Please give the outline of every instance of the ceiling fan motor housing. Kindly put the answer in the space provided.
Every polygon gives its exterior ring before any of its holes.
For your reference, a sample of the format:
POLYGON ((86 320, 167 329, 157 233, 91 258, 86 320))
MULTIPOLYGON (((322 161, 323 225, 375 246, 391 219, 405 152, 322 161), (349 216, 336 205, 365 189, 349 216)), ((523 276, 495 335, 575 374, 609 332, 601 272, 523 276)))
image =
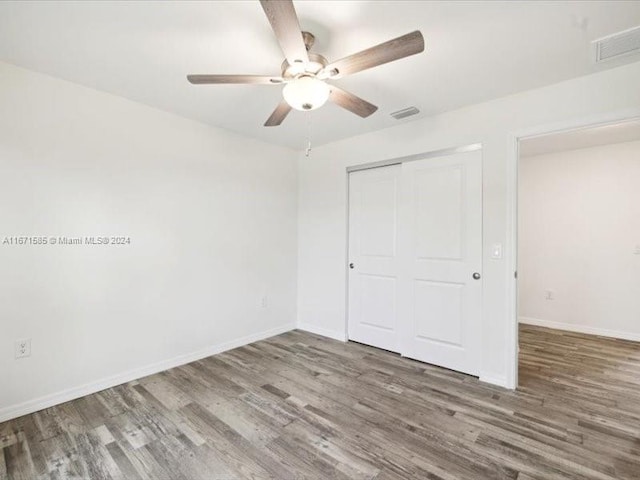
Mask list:
POLYGON ((315 36, 311 33, 307 31, 301 31, 306 50, 309 51, 314 44, 315 42, 315 36))
POLYGON ((309 62, 291 65, 285 59, 282 64, 282 76, 286 81, 304 75, 309 75, 316 76, 328 63, 326 58, 319 54, 313 53, 309 53, 309 62))

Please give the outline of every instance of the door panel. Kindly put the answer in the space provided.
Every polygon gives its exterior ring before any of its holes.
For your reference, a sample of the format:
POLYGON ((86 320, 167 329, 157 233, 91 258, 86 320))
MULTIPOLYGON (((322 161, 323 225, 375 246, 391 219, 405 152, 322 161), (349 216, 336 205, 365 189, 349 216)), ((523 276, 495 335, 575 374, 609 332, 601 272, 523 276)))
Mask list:
POLYGON ((396 330, 396 295, 397 283, 396 278, 376 275, 364 274, 360 274, 360 279, 362 291, 360 299, 362 303, 361 309, 362 315, 361 324, 393 332, 396 330))
POLYGON ((479 375, 481 321, 481 303, 482 281, 473 279, 473 272, 481 273, 482 259, 482 203, 481 152, 470 152, 410 162, 403 165, 401 191, 400 219, 401 229, 399 249, 401 260, 401 277, 400 297, 401 353, 405 356, 474 375, 479 375))
POLYGON ((349 196, 349 260, 355 267, 349 270, 349 314, 348 327, 350 339, 400 353, 405 356, 473 375, 479 375, 482 307, 481 301, 482 281, 473 279, 474 272, 482 273, 482 179, 481 152, 477 151, 408 162, 402 164, 350 173, 349 196))
POLYGON ((400 165, 354 172, 349 175, 349 260, 355 267, 349 270, 349 312, 348 331, 350 339, 363 343, 397 352, 398 347, 397 294, 398 284, 397 231, 399 183, 400 165))
POLYGON ((394 257, 396 253, 396 240, 397 182, 396 178, 384 176, 380 178, 375 177, 361 180, 359 205, 360 209, 359 226, 364 234, 360 236, 359 247, 359 254, 365 256, 394 257))
POLYGON ((463 333, 463 313, 461 308, 464 285, 420 280, 415 280, 414 285, 414 314, 413 323, 415 330, 413 334, 418 341, 433 342, 462 347, 463 333), (438 321, 438 315, 448 318, 446 322, 438 321))
POLYGON ((449 167, 418 170, 414 179, 415 197, 414 220, 417 257, 421 259, 460 259, 463 251, 463 206, 464 196, 463 171, 458 165, 449 167))

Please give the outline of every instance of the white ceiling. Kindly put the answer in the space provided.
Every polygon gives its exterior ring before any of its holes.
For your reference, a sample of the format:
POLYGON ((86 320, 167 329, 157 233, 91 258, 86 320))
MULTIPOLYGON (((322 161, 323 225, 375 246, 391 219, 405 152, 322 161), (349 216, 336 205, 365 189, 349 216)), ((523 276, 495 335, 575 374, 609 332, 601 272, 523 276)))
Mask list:
POLYGON ((522 140, 519 148, 521 157, 527 157, 580 149, 612 144, 635 141, 640 141, 640 120, 637 120, 580 129, 529 138, 522 140))
MULTIPOLYGON (((266 128, 262 125, 281 98, 280 86, 193 86, 184 79, 187 73, 232 73, 278 74, 283 57, 258 0, 202 2, 109 1, 95 2, 0 2, 0 60, 49 74, 272 143, 303 149, 310 122, 313 142, 319 144, 399 124, 388 113, 413 105, 421 109, 421 114, 406 121, 617 66, 620 60, 597 66, 591 64, 589 41, 640 24, 640 1, 522 1, 518 2, 442 1, 296 1, 296 8, 303 28, 317 35, 315 51, 333 60, 420 28, 426 40, 426 52, 336 81, 338 85, 378 105, 380 110, 365 120, 330 104, 310 114, 293 111, 280 127, 266 128)), ((636 61, 638 57, 627 57, 624 61, 636 61)))

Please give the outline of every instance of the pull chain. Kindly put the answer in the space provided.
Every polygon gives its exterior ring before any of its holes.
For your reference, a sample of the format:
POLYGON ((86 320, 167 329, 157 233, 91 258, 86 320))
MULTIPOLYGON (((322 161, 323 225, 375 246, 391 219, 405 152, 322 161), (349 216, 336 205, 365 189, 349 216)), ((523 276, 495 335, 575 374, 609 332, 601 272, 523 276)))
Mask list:
POLYGON ((308 157, 310 156, 312 146, 311 146, 312 124, 311 112, 307 112, 307 145, 305 151, 305 156, 308 157))

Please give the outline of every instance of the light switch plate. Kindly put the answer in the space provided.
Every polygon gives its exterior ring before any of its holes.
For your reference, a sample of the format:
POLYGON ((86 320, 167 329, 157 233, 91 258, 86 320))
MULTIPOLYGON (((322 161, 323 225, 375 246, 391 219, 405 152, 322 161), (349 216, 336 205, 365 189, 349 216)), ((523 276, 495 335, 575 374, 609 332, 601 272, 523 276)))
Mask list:
POLYGON ((501 259, 503 255, 503 248, 502 244, 497 243, 499 244, 493 244, 491 250, 491 258, 494 259, 501 259))

